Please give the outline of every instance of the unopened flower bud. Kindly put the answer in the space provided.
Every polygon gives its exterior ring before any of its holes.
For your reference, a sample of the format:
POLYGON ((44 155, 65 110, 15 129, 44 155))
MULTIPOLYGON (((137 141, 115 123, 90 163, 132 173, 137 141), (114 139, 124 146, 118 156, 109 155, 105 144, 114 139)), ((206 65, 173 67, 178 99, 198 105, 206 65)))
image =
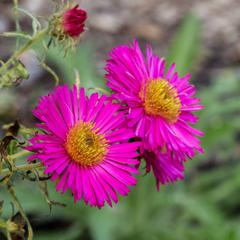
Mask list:
POLYGON ((66 11, 63 15, 63 25, 65 33, 72 37, 77 37, 84 31, 85 23, 85 22, 87 18, 87 12, 82 9, 78 8, 78 5, 73 8, 66 11))
POLYGON ((80 9, 77 4, 76 6, 72 8, 68 8, 67 10, 56 13, 53 17, 50 22, 50 34, 53 39, 56 40, 61 43, 65 43, 65 42, 70 40, 70 42, 72 42, 79 38, 80 34, 84 32, 85 28, 85 22, 87 18, 87 13, 84 9, 80 9))

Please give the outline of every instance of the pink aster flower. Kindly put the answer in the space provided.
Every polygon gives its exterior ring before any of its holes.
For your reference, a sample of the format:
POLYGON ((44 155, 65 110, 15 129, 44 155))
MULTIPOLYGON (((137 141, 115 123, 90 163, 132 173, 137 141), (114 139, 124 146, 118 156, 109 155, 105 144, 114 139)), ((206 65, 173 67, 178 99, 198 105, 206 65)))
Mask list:
POLYGON ((78 8, 78 5, 77 5, 73 8, 69 9, 63 13, 63 26, 66 34, 67 34, 72 37, 78 37, 84 30, 85 22, 87 18, 87 12, 82 9, 78 8))
POLYGON ((182 162, 180 161, 175 157, 171 156, 171 154, 151 151, 144 150, 141 156, 145 159, 146 163, 146 173, 148 173, 152 170, 156 180, 157 191, 158 190, 160 189, 160 184, 165 184, 172 183, 178 180, 182 180, 184 177, 184 166, 182 162))
POLYGON ((38 134, 30 140, 31 146, 27 147, 28 150, 35 152, 29 160, 38 158, 46 168, 44 173, 52 175, 51 179, 57 182, 56 190, 64 193, 67 189, 71 189, 75 202, 84 198, 85 203, 101 208, 106 201, 112 207, 112 201, 116 203, 118 200, 117 193, 124 196, 130 191, 129 186, 136 185, 136 179, 131 175, 138 172, 134 166, 139 162, 135 159, 138 155, 137 150, 139 143, 130 143, 128 139, 134 137, 134 133, 126 127, 124 120, 123 113, 118 111, 120 105, 110 102, 105 95, 99 97, 96 92, 89 97, 85 96, 84 89, 77 90, 76 86, 69 90, 66 85, 58 87, 48 96, 42 97, 37 107, 33 112, 36 117, 42 122, 36 125, 44 131, 38 134))
POLYGON ((124 108, 128 110, 128 125, 134 129, 136 135, 142 139, 145 149, 152 151, 158 151, 165 147, 167 151, 173 152, 177 158, 184 160, 187 157, 192 157, 195 150, 202 152, 199 139, 196 136, 202 136, 202 132, 195 129, 189 124, 196 124, 197 118, 193 113, 203 108, 199 103, 199 99, 194 97, 195 91, 195 87, 189 83, 190 73, 183 77, 179 77, 177 72, 174 71, 175 64, 172 64, 165 74, 165 60, 153 54, 151 47, 147 47, 146 58, 144 56, 138 45, 137 41, 134 41, 133 46, 122 45, 112 50, 108 61, 106 67, 108 83, 107 84, 115 93, 114 97, 121 102, 124 108))

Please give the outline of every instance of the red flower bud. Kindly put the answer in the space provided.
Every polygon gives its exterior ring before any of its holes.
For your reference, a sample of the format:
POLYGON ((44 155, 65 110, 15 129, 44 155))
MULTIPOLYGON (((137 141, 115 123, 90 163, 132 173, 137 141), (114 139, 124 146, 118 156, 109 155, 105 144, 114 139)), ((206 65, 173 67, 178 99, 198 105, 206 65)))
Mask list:
POLYGON ((84 25, 84 23, 87 18, 87 12, 82 9, 78 8, 78 5, 75 6, 75 7, 68 10, 63 14, 63 26, 65 33, 66 34, 72 37, 78 37, 84 30, 85 23, 84 25))

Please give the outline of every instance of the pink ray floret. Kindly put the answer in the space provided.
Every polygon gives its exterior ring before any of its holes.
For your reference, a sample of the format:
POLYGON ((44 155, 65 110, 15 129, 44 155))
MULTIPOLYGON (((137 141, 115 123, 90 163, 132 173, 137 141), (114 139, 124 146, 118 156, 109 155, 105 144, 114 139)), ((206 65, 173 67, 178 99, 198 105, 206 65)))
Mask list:
POLYGON ((152 166, 154 174, 159 182, 163 184, 179 179, 183 178, 183 169, 182 164, 188 158, 192 158, 196 152, 203 152, 200 143, 199 137, 204 134, 191 126, 197 123, 198 118, 193 113, 203 108, 199 100, 194 96, 196 91, 195 87, 189 83, 190 78, 190 74, 180 77, 174 69, 175 63, 166 69, 164 58, 160 58, 154 54, 150 46, 147 46, 146 55, 142 52, 136 39, 132 45, 121 45, 115 48, 111 51, 105 68, 107 72, 106 77, 108 81, 107 84, 113 91, 113 98, 119 101, 122 105, 122 110, 125 110, 128 126, 132 128, 137 136, 142 140, 141 152, 145 156, 148 166, 152 166), (158 97, 158 93, 163 94, 163 91, 167 91, 166 97, 169 100, 165 100, 164 95, 158 97), (165 102, 170 105, 166 110, 165 102))
MULTIPOLYGON (((30 141, 31 145, 26 148, 34 153, 28 160, 39 159, 45 167, 45 173, 52 175, 51 180, 57 181, 56 190, 65 193, 69 188, 72 191, 75 202, 84 199, 85 203, 100 208, 107 202, 112 207, 112 201, 118 203, 118 194, 124 196, 128 194, 131 186, 136 185, 136 178, 132 175, 138 173, 134 165, 138 163, 138 156, 137 149, 140 143, 136 142, 131 143, 127 140, 135 136, 133 131, 127 128, 122 112, 118 112, 119 105, 110 101, 105 95, 99 97, 97 93, 93 93, 90 97, 86 96, 83 88, 78 91, 75 85, 71 90, 65 85, 57 87, 49 96, 42 97, 37 107, 33 112, 35 116, 42 123, 36 124, 44 131, 35 135, 30 141), (104 143, 106 143, 106 149, 103 159, 89 166, 73 159, 66 148, 66 144, 72 130, 78 123, 91 123, 95 132, 104 137, 104 143)), ((91 139, 86 139, 86 144, 91 144, 91 139)), ((73 154, 75 150, 75 146, 71 144, 73 154)), ((79 140, 77 135, 74 141, 79 140)), ((88 159, 83 160, 88 162, 88 159)))

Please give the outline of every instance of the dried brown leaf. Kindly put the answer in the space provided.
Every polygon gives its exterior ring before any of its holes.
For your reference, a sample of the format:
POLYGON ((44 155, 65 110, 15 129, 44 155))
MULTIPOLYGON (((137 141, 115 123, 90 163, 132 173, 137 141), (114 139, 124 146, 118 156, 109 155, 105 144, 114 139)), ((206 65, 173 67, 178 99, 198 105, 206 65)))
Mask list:
POLYGON ((11 233, 11 236, 12 240, 24 240, 25 238, 25 232, 26 222, 21 214, 19 212, 15 214, 11 219, 11 221, 17 225, 17 230, 11 233))

